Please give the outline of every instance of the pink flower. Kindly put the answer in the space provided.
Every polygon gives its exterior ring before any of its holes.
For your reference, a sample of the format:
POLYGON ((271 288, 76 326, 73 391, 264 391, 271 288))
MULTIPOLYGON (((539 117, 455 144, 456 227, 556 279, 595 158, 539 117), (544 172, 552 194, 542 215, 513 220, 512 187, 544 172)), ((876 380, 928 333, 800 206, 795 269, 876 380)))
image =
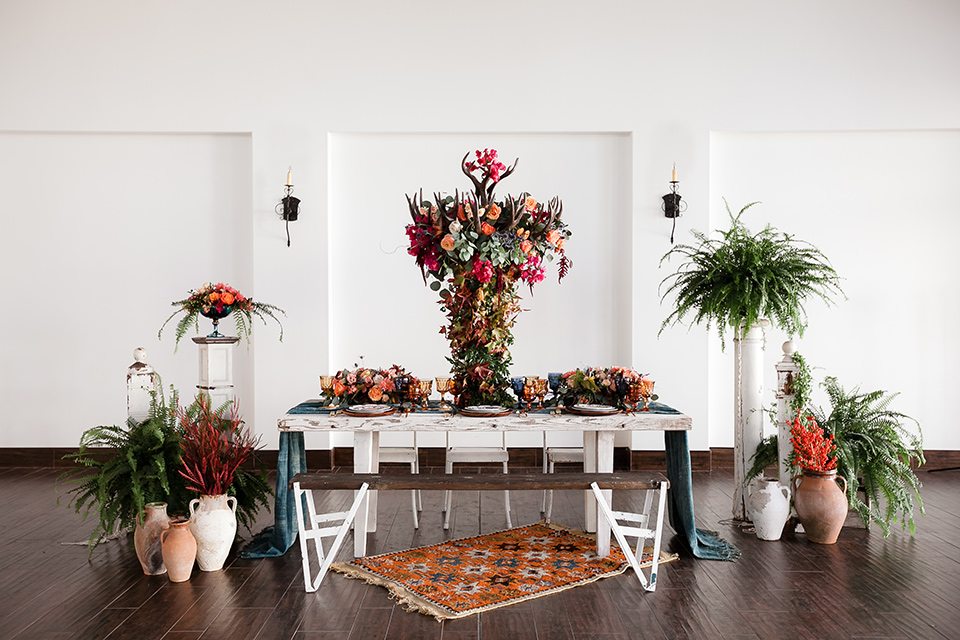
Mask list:
POLYGON ((528 257, 526 262, 521 267, 521 271, 520 275, 521 279, 532 285, 544 280, 545 276, 545 270, 541 264, 541 259, 538 254, 534 253, 528 257))
POLYGON ((439 267, 439 263, 435 255, 432 254, 425 257, 424 264, 429 271, 436 271, 439 267))
POLYGON ((492 263, 490 261, 480 260, 475 260, 472 272, 474 276, 482 283, 487 283, 492 279, 494 272, 492 263))

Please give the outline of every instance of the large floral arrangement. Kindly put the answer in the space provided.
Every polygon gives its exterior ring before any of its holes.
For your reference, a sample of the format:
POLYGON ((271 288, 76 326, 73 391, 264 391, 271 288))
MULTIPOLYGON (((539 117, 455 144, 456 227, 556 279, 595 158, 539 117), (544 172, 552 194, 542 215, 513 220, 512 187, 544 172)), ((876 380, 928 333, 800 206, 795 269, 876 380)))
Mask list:
POLYGON ((180 341, 192 325, 199 332, 199 315, 214 319, 214 335, 218 335, 216 328, 218 320, 232 314, 234 319, 238 336, 249 341, 254 316, 259 317, 266 325, 266 317, 273 319, 280 328, 280 341, 283 335, 282 326, 276 314, 285 314, 279 307, 254 300, 243 295, 236 289, 224 283, 214 283, 207 282, 197 290, 190 290, 188 298, 170 303, 178 309, 168 317, 158 332, 159 339, 163 330, 172 319, 182 313, 186 314, 176 324, 176 333, 175 352, 180 341))
POLYGON ((837 460, 835 456, 831 457, 836 448, 833 435, 826 436, 824 430, 818 426, 815 418, 811 415, 804 416, 799 412, 791 424, 791 442, 793 446, 792 464, 801 469, 808 469, 821 472, 833 470, 837 468, 837 460))
POLYGON ((453 196, 435 193, 433 201, 424 200, 422 194, 407 197, 412 223, 406 226, 410 255, 414 256, 426 283, 438 293, 449 324, 441 330, 451 344, 450 363, 461 406, 476 404, 509 404, 511 399, 507 392, 511 360, 509 349, 513 342, 511 330, 519 312, 518 280, 531 288, 545 278, 545 262, 559 256, 559 279, 563 279, 572 264, 564 252, 564 243, 571 234, 561 219, 562 203, 555 197, 545 205, 526 192, 496 200, 494 187, 516 169, 517 161, 509 168, 499 161, 496 149, 483 149, 469 162, 469 153, 461 160, 461 169, 473 184, 473 194, 456 191, 453 196))
POLYGON ((561 402, 567 406, 579 403, 593 403, 624 407, 624 398, 628 395, 629 385, 637 383, 645 377, 633 369, 621 367, 590 367, 566 372, 562 376, 562 381, 558 394, 561 402))
POLYGON ((387 369, 376 369, 361 367, 352 370, 346 369, 340 371, 334 376, 333 387, 327 394, 327 398, 338 398, 347 404, 382 403, 398 403, 403 401, 398 388, 397 378, 402 377, 408 378, 411 384, 416 384, 419 379, 410 375, 400 365, 394 365, 387 369))

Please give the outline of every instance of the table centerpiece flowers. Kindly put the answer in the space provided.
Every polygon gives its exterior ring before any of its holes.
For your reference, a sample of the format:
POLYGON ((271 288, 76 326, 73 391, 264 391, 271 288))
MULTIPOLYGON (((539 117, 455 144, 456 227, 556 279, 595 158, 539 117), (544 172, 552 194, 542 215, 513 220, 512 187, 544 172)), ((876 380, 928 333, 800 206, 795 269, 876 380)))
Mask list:
POLYGON ((404 377, 406 384, 418 384, 419 380, 405 371, 402 366, 395 364, 386 369, 376 369, 364 367, 353 369, 344 369, 337 372, 333 379, 331 388, 324 391, 325 400, 329 403, 334 399, 338 399, 340 405, 350 405, 372 403, 402 403, 404 399, 402 385, 398 380, 404 377))
POLYGON ((497 200, 494 190, 499 182, 513 173, 518 161, 508 168, 498 160, 496 149, 475 150, 473 160, 466 154, 461 162, 461 170, 473 183, 473 193, 455 191, 454 195, 435 193, 432 201, 424 199, 422 193, 407 197, 412 223, 405 227, 409 242, 408 252, 420 267, 425 283, 438 293, 449 323, 440 330, 450 343, 451 353, 448 357, 460 407, 475 405, 510 405, 509 385, 510 347, 514 342, 511 330, 520 311, 519 282, 527 284, 531 289, 545 278, 545 263, 559 256, 559 281, 565 276, 572 264, 564 252, 564 243, 571 234, 561 219, 562 203, 556 196, 545 205, 526 192, 497 200))
POLYGON ((186 314, 177 322, 176 329, 175 353, 182 338, 192 325, 199 332, 198 317, 202 315, 213 320, 214 330, 208 337, 223 337, 218 331, 219 320, 232 314, 239 337, 244 338, 249 342, 254 315, 266 324, 266 317, 275 320, 280 328, 280 341, 283 336, 283 328, 276 314, 286 314, 283 310, 276 306, 258 301, 245 296, 232 286, 222 283, 206 282, 197 290, 190 290, 188 297, 171 303, 177 310, 168 317, 158 332, 159 339, 165 327, 172 319, 181 313, 186 314))
MULTIPOLYGON (((621 367, 589 367, 562 373, 560 386, 557 393, 560 403, 566 406, 578 404, 603 404, 617 407, 622 409, 631 407, 627 404, 631 386, 637 385, 643 380, 650 380, 647 376, 629 368, 621 367)), ((657 396, 650 396, 650 400, 656 400, 657 396)))

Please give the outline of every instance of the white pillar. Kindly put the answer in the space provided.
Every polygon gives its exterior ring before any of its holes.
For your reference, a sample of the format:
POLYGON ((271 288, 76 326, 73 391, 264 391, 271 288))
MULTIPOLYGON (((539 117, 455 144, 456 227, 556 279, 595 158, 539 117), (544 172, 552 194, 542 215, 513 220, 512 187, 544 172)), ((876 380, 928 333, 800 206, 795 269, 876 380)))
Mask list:
POLYGON ((785 461, 792 450, 790 429, 785 422, 796 417, 791 406, 794 395, 793 384, 798 368, 794 361, 793 356, 796 350, 792 340, 783 343, 782 348, 784 354, 780 362, 776 364, 777 378, 777 388, 776 392, 777 406, 778 465, 780 484, 787 488, 788 494, 791 492, 790 471, 785 461))
POLYGON ((127 406, 128 416, 137 422, 141 422, 149 417, 152 398, 151 394, 159 391, 159 379, 153 368, 146 363, 147 351, 139 346, 133 353, 135 362, 128 368, 127 377, 127 406))
POLYGON ((735 429, 733 517, 739 519, 746 519, 745 500, 749 497, 743 484, 746 473, 750 466, 749 462, 761 440, 763 431, 762 384, 764 329, 770 324, 767 320, 750 327, 742 337, 738 334, 734 341, 734 423, 735 429))
POLYGON ((239 341, 238 337, 221 336, 223 337, 195 337, 191 339, 199 346, 199 381, 197 388, 210 396, 212 409, 216 410, 226 402, 234 400, 233 367, 233 354, 235 344, 239 341))

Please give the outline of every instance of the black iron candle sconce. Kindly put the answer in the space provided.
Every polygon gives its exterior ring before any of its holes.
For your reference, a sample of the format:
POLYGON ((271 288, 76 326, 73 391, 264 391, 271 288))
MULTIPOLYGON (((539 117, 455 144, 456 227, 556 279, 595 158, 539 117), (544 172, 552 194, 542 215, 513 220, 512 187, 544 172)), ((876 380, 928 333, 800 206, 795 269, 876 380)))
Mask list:
POLYGON ((673 219, 673 225, 670 238, 671 245, 673 244, 676 225, 676 218, 680 217, 686 209, 686 202, 682 198, 678 191, 678 186, 679 182, 677 178, 676 164, 674 164, 670 184, 671 192, 662 196, 663 201, 662 208, 666 217, 673 219))
POLYGON ((287 246, 290 246, 289 222, 298 220, 300 199, 293 196, 292 169, 288 168, 286 183, 284 190, 285 195, 278 204, 275 209, 280 218, 285 221, 287 237, 287 246))

